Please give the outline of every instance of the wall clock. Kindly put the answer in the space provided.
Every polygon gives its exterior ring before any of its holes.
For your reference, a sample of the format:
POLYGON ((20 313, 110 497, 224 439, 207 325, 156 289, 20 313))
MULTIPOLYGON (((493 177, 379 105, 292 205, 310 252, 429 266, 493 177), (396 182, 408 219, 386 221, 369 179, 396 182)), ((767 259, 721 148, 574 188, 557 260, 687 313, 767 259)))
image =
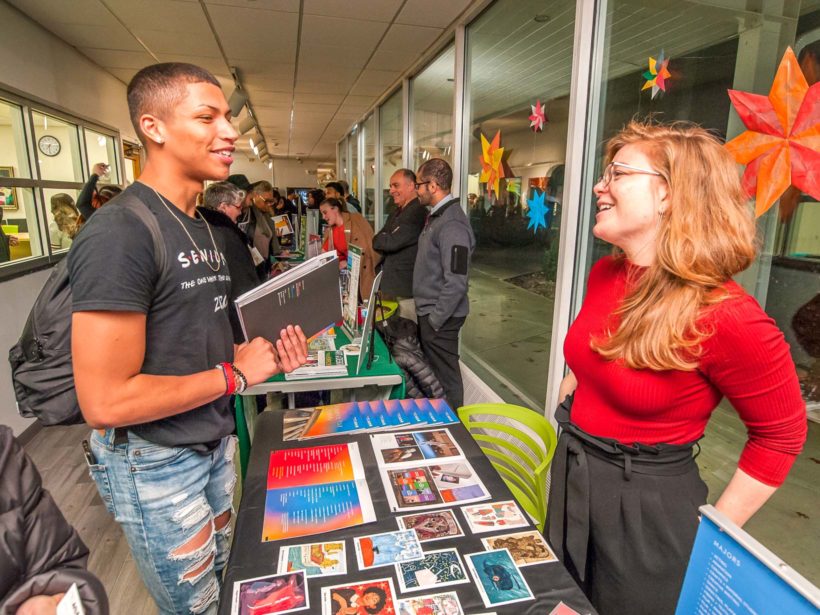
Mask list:
POLYGON ((49 135, 43 135, 38 141, 38 148, 44 155, 53 157, 58 155, 61 150, 61 145, 59 141, 56 137, 49 135))

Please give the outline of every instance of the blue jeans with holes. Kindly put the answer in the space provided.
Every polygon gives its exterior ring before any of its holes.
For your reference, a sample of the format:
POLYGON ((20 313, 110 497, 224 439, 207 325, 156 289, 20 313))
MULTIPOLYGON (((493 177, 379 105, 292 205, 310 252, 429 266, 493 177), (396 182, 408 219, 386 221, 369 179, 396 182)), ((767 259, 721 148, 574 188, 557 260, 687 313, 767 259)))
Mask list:
POLYGON ((97 464, 90 466, 91 475, 108 510, 122 527, 145 584, 163 614, 216 613, 222 571, 228 559, 230 524, 215 532, 214 519, 232 508, 233 493, 236 477, 233 460, 236 443, 235 436, 224 437, 212 453, 203 455, 184 447, 166 447, 149 442, 129 432, 127 443, 114 444, 114 430, 107 430, 104 436, 93 430, 90 445, 97 464))

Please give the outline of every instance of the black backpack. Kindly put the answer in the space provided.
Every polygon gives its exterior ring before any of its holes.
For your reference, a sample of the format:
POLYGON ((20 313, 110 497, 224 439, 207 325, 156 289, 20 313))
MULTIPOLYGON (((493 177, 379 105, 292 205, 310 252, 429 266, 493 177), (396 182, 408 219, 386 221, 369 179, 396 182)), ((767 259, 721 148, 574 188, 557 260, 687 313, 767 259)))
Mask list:
MULTIPOLYGON (((53 270, 36 299, 19 340, 9 351, 13 384, 19 415, 28 418, 36 418, 45 426, 83 423, 83 418, 78 403, 74 382, 71 348, 72 299, 68 268, 68 257, 64 257, 53 270)), ((111 200, 105 207, 127 207, 135 213, 150 231, 154 245, 154 255, 161 277, 167 274, 167 260, 165 246, 157 219, 147 206, 134 196, 126 192, 111 200)))

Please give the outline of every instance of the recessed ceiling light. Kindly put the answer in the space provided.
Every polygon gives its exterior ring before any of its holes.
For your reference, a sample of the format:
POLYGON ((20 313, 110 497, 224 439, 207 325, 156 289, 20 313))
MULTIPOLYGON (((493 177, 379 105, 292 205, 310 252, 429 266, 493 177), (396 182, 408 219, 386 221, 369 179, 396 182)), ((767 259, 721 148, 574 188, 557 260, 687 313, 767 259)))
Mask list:
POLYGON ((538 23, 546 23, 550 21, 551 19, 552 18, 548 15, 544 13, 539 13, 534 16, 534 21, 538 23))

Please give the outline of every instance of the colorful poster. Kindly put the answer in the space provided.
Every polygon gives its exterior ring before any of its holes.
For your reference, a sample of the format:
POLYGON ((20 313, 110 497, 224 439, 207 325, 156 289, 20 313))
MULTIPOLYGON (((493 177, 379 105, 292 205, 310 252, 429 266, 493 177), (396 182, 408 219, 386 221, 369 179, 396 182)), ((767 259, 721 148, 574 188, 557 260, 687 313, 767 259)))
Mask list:
POLYGON ((490 537, 482 539, 482 543, 487 550, 508 549, 518 567, 521 567, 544 563, 557 562, 556 556, 540 532, 536 530, 520 532, 490 537))
POLYGON ((388 501, 392 511, 419 510, 461 503, 482 501, 490 498, 489 493, 468 462, 464 460, 458 463, 429 465, 424 465, 402 468, 380 467, 388 501))
POLYGON ((347 573, 345 541, 339 541, 286 546, 280 547, 277 573, 283 573, 304 570, 307 577, 343 575, 347 573))
POLYGON ((439 510, 401 516, 396 519, 400 529, 413 529, 422 543, 463 536, 464 533, 452 510, 439 510))
POLYGON ((403 433, 377 434, 370 437, 378 462, 386 465, 463 456, 464 455, 447 428, 438 430, 403 433))
POLYGON ((471 554, 466 556, 466 562, 478 590, 486 607, 492 607, 512 603, 533 600, 534 596, 520 571, 516 566, 508 550, 498 550, 471 554))
POLYGON ((304 570, 290 573, 264 576, 235 582, 234 587, 231 615, 258 615, 281 614, 305 610, 309 608, 309 601, 304 570))
POLYGON ((396 564, 396 573, 401 593, 425 590, 436 590, 442 587, 470 582, 458 551, 454 548, 426 552, 423 559, 404 563, 396 564))
POLYGON ((392 579, 386 578, 321 588, 322 602, 322 615, 347 615, 351 614, 382 615, 392 615, 396 614, 395 594, 392 579))
POLYGON ((282 450, 271 453, 268 476, 262 538, 263 542, 287 538, 312 535, 372 522, 376 519, 359 452, 356 442, 347 444, 282 450))
POLYGON ((422 559, 424 555, 422 548, 414 531, 410 530, 401 530, 357 538, 354 541, 358 564, 360 570, 393 565, 398 563, 422 559))

